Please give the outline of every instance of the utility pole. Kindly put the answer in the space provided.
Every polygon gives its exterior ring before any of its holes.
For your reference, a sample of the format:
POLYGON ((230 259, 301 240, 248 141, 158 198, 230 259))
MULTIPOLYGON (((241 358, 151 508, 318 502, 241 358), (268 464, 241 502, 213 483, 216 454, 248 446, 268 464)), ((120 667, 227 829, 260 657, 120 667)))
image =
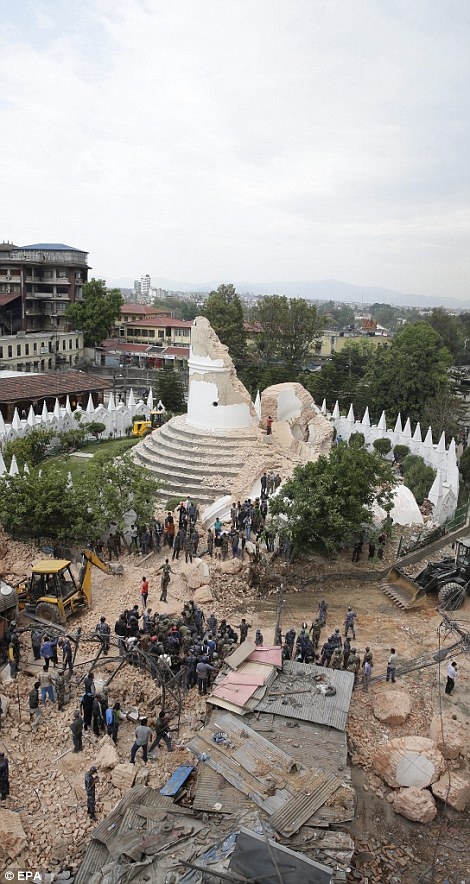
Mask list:
POLYGON ((275 628, 274 637, 274 645, 282 645, 281 636, 281 618, 283 602, 284 586, 282 582, 279 587, 278 598, 278 603, 277 607, 275 628))

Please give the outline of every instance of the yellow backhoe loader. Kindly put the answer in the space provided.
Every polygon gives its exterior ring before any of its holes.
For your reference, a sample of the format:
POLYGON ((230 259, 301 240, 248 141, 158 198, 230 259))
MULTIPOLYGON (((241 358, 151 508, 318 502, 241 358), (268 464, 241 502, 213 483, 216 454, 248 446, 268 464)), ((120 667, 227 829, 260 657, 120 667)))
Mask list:
POLYGON ((82 566, 77 580, 71 570, 72 561, 65 559, 46 559, 36 562, 32 567, 32 573, 29 583, 18 587, 18 607, 31 617, 54 623, 64 623, 70 615, 91 606, 91 571, 93 565, 108 574, 123 574, 122 565, 105 564, 94 551, 86 550, 82 554, 82 566))

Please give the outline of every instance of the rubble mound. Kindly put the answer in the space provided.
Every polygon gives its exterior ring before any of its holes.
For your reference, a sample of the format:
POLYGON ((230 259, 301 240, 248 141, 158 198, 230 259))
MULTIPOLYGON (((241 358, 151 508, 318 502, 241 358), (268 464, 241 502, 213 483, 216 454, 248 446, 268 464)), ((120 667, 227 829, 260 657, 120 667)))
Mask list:
POLYGON ((432 791, 435 796, 457 811, 464 811, 470 803, 470 782, 459 775, 455 773, 446 771, 437 782, 433 783, 432 787, 432 791))
POLYGON ((425 788, 438 779, 445 769, 445 760, 433 741, 427 738, 416 736, 407 736, 393 739, 378 751, 373 760, 374 771, 392 788, 407 787, 425 788))
POLYGON ((428 790, 414 787, 405 787, 398 790, 390 795, 390 803, 396 813, 398 813, 410 820, 422 823, 428 823, 432 821, 437 814, 437 808, 434 799, 428 790))
POLYGON ((435 715, 432 719, 430 727, 430 738, 435 742, 445 759, 456 759, 461 755, 465 755, 465 748, 470 745, 470 735, 469 728, 463 723, 448 716, 435 715))
POLYGON ((0 857, 4 859, 7 858, 11 860, 18 856, 27 844, 27 838, 23 828, 19 814, 15 812, 5 809, 0 809, 0 829, 2 840, 0 850, 0 857))
POLYGON ((411 712, 412 704, 411 696, 406 691, 394 691, 386 690, 376 695, 374 699, 373 708, 373 713, 376 718, 382 722, 391 725, 400 725, 404 723, 411 712))

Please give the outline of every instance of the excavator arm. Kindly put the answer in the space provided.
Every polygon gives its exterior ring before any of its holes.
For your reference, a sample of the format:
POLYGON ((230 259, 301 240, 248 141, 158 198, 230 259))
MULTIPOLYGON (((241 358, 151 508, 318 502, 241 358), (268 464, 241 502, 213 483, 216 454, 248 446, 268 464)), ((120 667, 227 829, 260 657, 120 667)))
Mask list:
POLYGON ((81 575, 80 589, 84 595, 88 606, 91 606, 91 571, 93 565, 100 569, 106 574, 122 576, 123 572, 123 566, 119 564, 106 563, 93 551, 87 549, 83 551, 83 565, 81 575))

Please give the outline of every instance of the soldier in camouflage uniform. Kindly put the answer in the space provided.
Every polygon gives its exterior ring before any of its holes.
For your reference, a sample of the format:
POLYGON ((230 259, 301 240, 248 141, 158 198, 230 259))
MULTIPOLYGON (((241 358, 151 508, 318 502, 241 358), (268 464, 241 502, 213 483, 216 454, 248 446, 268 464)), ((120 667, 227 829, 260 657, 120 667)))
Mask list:
POLYGON ((64 708, 66 701, 65 697, 66 695, 66 685, 64 675, 64 670, 60 669, 55 676, 54 681, 55 693, 57 701, 58 709, 60 711, 64 708))
POLYGON ((229 540, 228 535, 224 532, 221 539, 222 541, 221 551, 222 555, 222 559, 224 560, 227 558, 228 552, 228 544, 229 540))
POLYGON ((333 669, 340 670, 342 667, 343 658, 342 651, 340 647, 336 647, 336 648, 331 659, 330 667, 333 669))
POLYGON ((313 622, 311 626, 310 631, 312 642, 314 646, 315 650, 317 650, 319 642, 321 631, 321 626, 318 616, 313 622))
POLYGON ((356 648, 352 648, 348 659, 347 666, 347 671, 355 673, 354 674, 355 681, 359 670, 361 661, 359 656, 356 648))

